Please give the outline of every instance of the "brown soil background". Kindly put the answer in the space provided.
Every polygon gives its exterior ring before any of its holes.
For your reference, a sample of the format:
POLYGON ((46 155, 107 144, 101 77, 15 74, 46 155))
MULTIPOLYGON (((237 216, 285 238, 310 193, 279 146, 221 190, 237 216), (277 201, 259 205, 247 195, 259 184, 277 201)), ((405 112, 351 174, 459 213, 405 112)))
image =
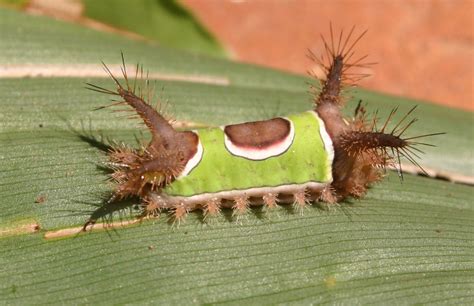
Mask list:
POLYGON ((371 76, 361 82, 361 86, 382 92, 432 101, 439 104, 470 110, 474 110, 473 93, 473 72, 474 56, 473 31, 474 1, 468 0, 438 1, 410 0, 406 1, 396 0, 347 0, 329 1, 307 0, 255 0, 251 1, 211 0, 181 0, 221 42, 237 60, 276 68, 302 74, 317 67, 306 56, 308 48, 318 54, 323 51, 320 33, 328 37, 330 21, 335 30, 346 29, 347 32, 355 24, 360 32, 368 28, 368 32, 358 46, 359 55, 369 54, 369 60, 379 63, 370 69, 371 76))

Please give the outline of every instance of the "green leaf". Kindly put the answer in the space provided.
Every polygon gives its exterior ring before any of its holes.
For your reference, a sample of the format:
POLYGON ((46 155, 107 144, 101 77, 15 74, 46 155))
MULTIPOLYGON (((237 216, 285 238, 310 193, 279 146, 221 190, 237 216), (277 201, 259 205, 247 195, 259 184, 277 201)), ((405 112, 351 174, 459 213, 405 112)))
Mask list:
POLYGON ((121 29, 129 30, 156 41, 165 46, 190 50, 204 54, 223 57, 225 53, 216 40, 203 26, 199 24, 189 11, 177 1, 173 0, 135 0, 132 2, 125 0, 103 0, 99 1, 89 0, 81 0, 85 7, 84 15, 121 29))
MULTIPOLYGON (((120 50, 124 51, 128 63, 143 62, 150 72, 161 75, 158 83, 178 119, 215 125, 271 117, 310 109, 311 105, 304 78, 266 69, 183 53, 39 17, 34 17, 8 10, 0 10, 0 267, 0 304, 81 304, 167 303, 182 304, 225 303, 234 304, 301 303, 364 304, 385 302, 395 304, 433 303, 470 304, 474 303, 474 271, 472 187, 439 180, 406 175, 403 183, 393 174, 370 190, 363 200, 348 200, 326 211, 314 205, 301 215, 284 206, 268 213, 256 209, 240 221, 233 220, 228 212, 206 225, 199 213, 193 213, 177 228, 170 225, 165 216, 121 229, 94 232, 61 239, 46 239, 45 234, 82 225, 104 200, 104 194, 111 190, 101 166, 105 137, 134 144, 134 138, 149 137, 137 120, 123 120, 118 113, 92 110, 107 103, 108 98, 84 89, 85 82, 112 87, 110 80, 100 77, 81 77, 80 72, 100 71, 99 59, 111 65, 120 64, 120 50), (27 68, 29 78, 18 78, 14 73, 27 68), (56 77, 57 71, 70 73, 69 77, 56 77), (37 71, 52 77, 37 77, 37 71)), ((439 147, 428 150, 422 160, 423 165, 438 170, 473 176, 472 114, 410 100, 360 90, 356 91, 346 110, 350 113, 358 99, 363 99, 384 118, 395 105, 400 105, 400 115, 418 103, 417 115, 421 120, 410 130, 413 135, 443 131, 449 134, 429 139, 439 147)), ((125 222, 137 212, 131 205, 116 211, 112 220, 125 222)))
POLYGON ((0 0, 0 4, 8 7, 22 9, 20 8, 24 8, 27 5, 29 1, 27 0, 0 0))

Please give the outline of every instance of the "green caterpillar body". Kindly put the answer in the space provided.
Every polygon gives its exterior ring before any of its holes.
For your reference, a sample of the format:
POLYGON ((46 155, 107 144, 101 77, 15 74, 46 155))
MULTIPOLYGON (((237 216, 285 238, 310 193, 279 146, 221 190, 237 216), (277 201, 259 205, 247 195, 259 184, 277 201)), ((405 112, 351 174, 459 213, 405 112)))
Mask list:
POLYGON ((324 123, 314 111, 309 111, 303 113, 281 118, 253 123, 247 123, 219 128, 203 129, 196 132, 199 138, 195 155, 188 162, 185 168, 176 179, 161 191, 161 196, 170 205, 189 202, 202 203, 213 197, 232 199, 237 194, 244 194, 249 197, 262 196, 272 188, 287 192, 299 189, 320 190, 332 182, 332 165, 334 154, 332 142, 325 128, 324 123), (273 131, 257 143, 248 137, 259 133, 259 128, 248 124, 260 124, 260 130, 273 131), (281 128, 275 127, 281 133, 275 133, 274 128, 276 123, 280 123, 281 128))

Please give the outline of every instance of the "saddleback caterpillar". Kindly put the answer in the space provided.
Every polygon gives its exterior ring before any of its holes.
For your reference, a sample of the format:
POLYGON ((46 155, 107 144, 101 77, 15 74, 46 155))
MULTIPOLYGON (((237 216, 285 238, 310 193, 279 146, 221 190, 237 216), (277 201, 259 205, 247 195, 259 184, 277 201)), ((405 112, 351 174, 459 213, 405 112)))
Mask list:
POLYGON ((124 86, 104 64, 105 69, 115 83, 117 90, 110 90, 90 84, 90 89, 120 98, 112 106, 125 105, 132 108, 145 123, 152 135, 151 142, 138 149, 122 145, 114 147, 108 154, 116 187, 111 202, 131 196, 139 196, 143 206, 143 215, 157 215, 164 211, 170 212, 176 220, 181 221, 189 211, 201 209, 206 217, 218 214, 223 207, 232 208, 235 215, 243 215, 251 205, 264 205, 269 209, 279 204, 292 203, 298 210, 314 201, 336 203, 349 196, 359 198, 363 196, 371 184, 382 179, 387 167, 396 167, 401 175, 400 157, 404 158, 423 170, 414 158, 420 150, 416 146, 424 144, 417 139, 437 134, 405 137, 406 131, 417 119, 407 120, 414 107, 389 131, 388 125, 396 111, 392 111, 381 127, 376 126, 377 118, 369 119, 360 103, 353 118, 346 118, 340 113, 345 101, 341 93, 345 86, 353 86, 366 75, 351 72, 351 68, 368 66, 364 57, 354 59, 354 48, 365 32, 356 37, 352 36, 354 28, 346 35, 342 32, 335 38, 331 27, 331 38, 329 42, 322 38, 326 54, 320 58, 312 56, 325 72, 326 77, 320 80, 320 89, 315 92, 313 109, 297 114, 272 119, 190 131, 176 131, 160 110, 151 106, 151 101, 146 96, 147 88, 136 88, 138 68, 133 82, 129 81, 124 61, 122 69, 124 86))

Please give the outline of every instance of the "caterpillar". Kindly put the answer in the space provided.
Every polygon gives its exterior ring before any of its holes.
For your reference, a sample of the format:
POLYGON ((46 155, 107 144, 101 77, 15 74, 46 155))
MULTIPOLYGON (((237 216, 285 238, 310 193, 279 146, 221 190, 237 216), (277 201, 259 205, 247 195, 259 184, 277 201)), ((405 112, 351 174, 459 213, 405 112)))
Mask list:
POLYGON ((123 85, 103 62, 104 68, 117 88, 112 90, 88 83, 89 89, 120 98, 114 103, 104 107, 125 105, 135 111, 145 124, 152 135, 150 142, 138 149, 123 145, 117 145, 108 152, 109 164, 113 172, 110 176, 116 185, 111 202, 133 196, 140 197, 144 216, 155 216, 165 211, 171 214, 173 219, 179 222, 185 218, 188 212, 200 209, 206 218, 219 214, 222 208, 232 208, 234 216, 241 216, 253 205, 263 205, 269 209, 281 204, 292 204, 297 209, 301 209, 315 201, 320 201, 331 204, 340 202, 347 197, 359 198, 364 196, 369 186, 383 178, 387 167, 394 166, 402 177, 400 159, 404 158, 423 170, 416 159, 419 145, 430 145, 419 141, 420 138, 441 134, 437 133, 409 137, 405 137, 406 132, 416 119, 407 120, 415 109, 409 110, 397 124, 388 132, 388 126, 397 110, 393 109, 381 127, 377 129, 377 115, 370 119, 364 107, 359 103, 352 118, 345 118, 341 112, 345 102, 342 93, 345 87, 354 86, 366 75, 351 72, 353 67, 367 67, 366 56, 354 59, 354 48, 367 31, 355 36, 353 27, 346 36, 342 30, 337 37, 330 26, 331 39, 327 40, 321 36, 325 51, 322 56, 311 55, 312 59, 322 67, 326 77, 317 80, 321 83, 317 90, 313 85, 314 97, 314 108, 305 112, 271 119, 196 130, 180 131, 173 128, 169 119, 146 99, 145 90, 136 89, 136 83, 139 73, 143 78, 143 67, 140 74, 138 64, 133 83, 129 80, 123 55, 122 62, 123 85))

